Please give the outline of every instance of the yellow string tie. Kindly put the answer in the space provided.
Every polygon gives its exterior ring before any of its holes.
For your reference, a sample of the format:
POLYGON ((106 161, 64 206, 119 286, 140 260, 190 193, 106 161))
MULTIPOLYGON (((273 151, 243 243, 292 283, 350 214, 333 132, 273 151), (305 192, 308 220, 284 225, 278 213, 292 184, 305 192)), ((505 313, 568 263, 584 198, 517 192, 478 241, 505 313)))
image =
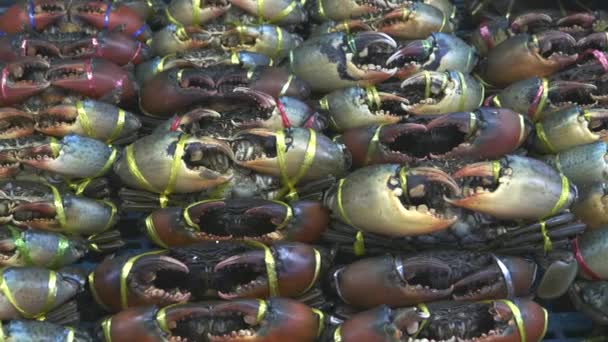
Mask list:
POLYGON ((376 87, 372 86, 370 86, 365 88, 367 98, 368 102, 368 105, 373 108, 380 108, 381 106, 381 100, 378 92, 376 87))
POLYGON ((126 114, 124 110, 119 108, 118 111, 118 115, 116 123, 116 127, 114 129, 111 133, 109 138, 108 138, 106 142, 110 143, 118 137, 122 131, 123 130, 126 119, 126 114))
POLYGON ((277 157, 282 180, 285 185, 283 190, 279 193, 281 194, 285 191, 287 191, 286 197, 290 199, 297 199, 298 197, 297 192, 295 187, 300 180, 304 176, 311 166, 314 160, 316 149, 316 133, 313 129, 308 129, 309 135, 309 139, 306 151, 305 152, 304 158, 296 175, 290 180, 287 167, 286 154, 287 149, 285 141, 285 131, 281 130, 276 132, 277 157))
POLYGON ((277 43, 276 45, 274 58, 278 58, 282 50, 283 40, 283 32, 281 27, 279 26, 275 26, 275 30, 277 35, 277 43))
POLYGON ((152 218, 152 214, 151 214, 146 217, 145 221, 146 231, 148 236, 153 242, 161 247, 166 248, 168 248, 168 245, 164 243, 158 234, 154 225, 152 218))
POLYGON ((310 283, 306 288, 301 294, 304 294, 310 290, 314 285, 318 279, 319 273, 320 273, 321 261, 321 257, 320 253, 317 249, 313 249, 315 256, 315 270, 313 276, 313 277, 310 283))
POLYGON ((371 161, 374 154, 378 148, 379 142, 379 135, 381 130, 385 124, 382 124, 377 127, 370 141, 364 164, 364 165, 368 165, 371 161))
POLYGON ((89 288, 95 302, 103 309, 108 312, 112 311, 108 306, 103 303, 95 287, 95 274, 94 276, 95 271, 91 271, 93 272, 89 273, 88 278, 89 288))
MULTIPOLYGON (((511 311, 514 317, 518 330, 520 337, 520 341, 522 342, 526 342, 526 338, 524 322, 521 313, 519 309, 512 301, 508 300, 496 300, 497 302, 501 302, 507 305, 511 311)), ((489 301, 490 303, 493 301, 489 301)))
MULTIPOLYGON (((412 337, 415 340, 420 333, 426 326, 428 323, 428 319, 425 319, 420 323, 419 328, 416 332, 412 337)), ((424 303, 421 303, 417 305, 417 307, 418 309, 427 314, 430 314, 430 312, 428 308, 424 303)))
POLYGON ((342 342, 341 335, 341 326, 338 326, 338 327, 334 332, 333 338, 334 342, 342 342))
POLYGON ((287 80, 281 89, 279 96, 280 97, 284 96, 288 90, 294 77, 294 75, 292 74, 290 74, 287 80))
POLYGON ((561 179, 562 183, 562 190, 559 198, 555 205, 551 211, 548 216, 552 216, 554 215, 561 210, 564 205, 565 205, 569 195, 569 181, 567 177, 562 174, 560 174, 561 179))
POLYGON ((552 249, 552 242, 548 234, 546 223, 543 219, 540 223, 541 234, 542 234, 544 245, 544 249, 545 253, 550 252, 552 249))
POLYGON ((135 262, 142 257, 150 255, 159 254, 165 251, 150 251, 152 252, 147 252, 133 257, 127 260, 127 261, 121 270, 120 277, 120 300, 122 309, 128 309, 128 297, 127 278, 135 262))
POLYGON ((46 184, 51 188, 53 195, 53 199, 56 213, 56 217, 58 221, 61 228, 63 229, 67 228, 67 222, 64 208, 61 195, 56 187, 50 184, 46 184))
POLYGON ((357 231, 356 235, 355 236, 355 241, 353 245, 355 255, 357 256, 361 256, 365 255, 365 249, 364 236, 362 231, 357 231))
POLYGON ((90 137, 97 138, 97 137, 92 128, 91 123, 84 107, 84 105, 82 101, 78 101, 76 104, 77 113, 78 115, 78 119, 82 127, 85 134, 90 137))
POLYGON ((192 24, 192 25, 197 26, 199 25, 201 20, 200 11, 200 1, 202 0, 192 0, 193 11, 192 24))
POLYGON ((324 313, 318 309, 312 308, 312 312, 318 316, 319 325, 318 328, 317 333, 317 337, 318 339, 321 335, 324 328, 324 313))
POLYGON ((181 304, 172 304, 167 306, 160 309, 156 315, 156 320, 161 330, 171 335, 171 331, 168 325, 166 318, 166 310, 173 307, 180 305, 181 304))
POLYGON ((542 123, 538 122, 535 126, 537 134, 538 137, 541 142, 550 153, 555 153, 556 151, 554 147, 548 139, 544 130, 542 123))
POLYGON ((256 317, 256 324, 258 324, 262 321, 265 316, 267 309, 267 305, 265 301, 260 299, 258 299, 258 303, 259 303, 258 307, 258 311, 256 317))
POLYGON ((278 285, 278 280, 276 270, 276 263, 269 247, 260 242, 251 240, 250 242, 249 240, 244 242, 251 246, 256 248, 263 249, 265 254, 264 257, 266 268, 268 280, 268 284, 269 292, 271 297, 275 297, 280 296, 278 285))
POLYGON ((101 322, 104 338, 105 338, 107 342, 111 342, 112 341, 111 334, 111 317, 107 317, 109 318, 104 319, 102 323, 101 322))
POLYGON ((356 228, 346 214, 346 213, 343 206, 342 197, 342 189, 343 185, 345 182, 345 178, 343 178, 339 180, 336 195, 336 200, 338 208, 338 211, 343 221, 349 225, 356 228))
POLYGON ((75 338, 75 332, 73 328, 69 327, 66 327, 67 331, 66 342, 73 342, 75 338))
POLYGON ((321 19, 327 19, 327 16, 326 16, 323 4, 323 0, 317 0, 318 6, 318 15, 319 15, 321 19))
POLYGON ((0 290, 11 304, 19 313, 19 314, 25 318, 30 319, 45 320, 44 314, 49 311, 52 307, 57 294, 57 276, 55 271, 49 270, 49 275, 47 291, 47 297, 45 303, 43 307, 38 314, 33 314, 29 313, 18 304, 15 298, 9 288, 6 282, 4 275, 5 270, 10 268, 4 268, 0 270, 0 290))

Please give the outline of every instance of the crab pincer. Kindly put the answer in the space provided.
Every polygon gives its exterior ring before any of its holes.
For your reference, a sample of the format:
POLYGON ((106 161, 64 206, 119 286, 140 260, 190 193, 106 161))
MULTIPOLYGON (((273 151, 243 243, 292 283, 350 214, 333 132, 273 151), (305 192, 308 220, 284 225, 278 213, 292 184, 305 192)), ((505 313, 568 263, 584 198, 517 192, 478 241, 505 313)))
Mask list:
POLYGON ((386 33, 395 38, 405 40, 421 39, 429 35, 434 32, 444 32, 449 33, 454 31, 456 27, 454 20, 447 14, 436 7, 420 2, 406 2, 400 6, 382 15, 380 19, 373 23, 377 31, 386 33))
POLYGON ((50 66, 49 62, 41 58, 33 57, 25 57, 9 63, 0 64, 2 66, 0 78, 0 105, 7 106, 17 104, 41 92, 52 84, 46 79, 46 73, 50 66))
POLYGON ((60 20, 67 14, 65 5, 63 1, 53 0, 33 0, 20 2, 13 5, 6 10, 0 18, 0 31, 8 33, 17 33, 32 29, 36 31, 40 31, 60 20))
POLYGON ((152 57, 152 52, 149 46, 120 32, 100 32, 95 36, 84 38, 69 44, 62 46, 61 51, 62 56, 70 58, 86 58, 97 57, 108 60, 118 65, 122 66, 130 64, 135 65, 142 63, 152 57))
POLYGON ((108 3, 97 1, 85 1, 71 6, 70 13, 72 17, 86 22, 100 30, 118 30, 132 37, 144 42, 151 37, 151 30, 137 12, 125 5, 108 2, 108 3))
POLYGON ((47 40, 27 34, 10 34, 0 37, 0 61, 5 62, 13 62, 25 57, 40 57, 44 59, 56 58, 60 58, 60 49, 56 44, 47 40))

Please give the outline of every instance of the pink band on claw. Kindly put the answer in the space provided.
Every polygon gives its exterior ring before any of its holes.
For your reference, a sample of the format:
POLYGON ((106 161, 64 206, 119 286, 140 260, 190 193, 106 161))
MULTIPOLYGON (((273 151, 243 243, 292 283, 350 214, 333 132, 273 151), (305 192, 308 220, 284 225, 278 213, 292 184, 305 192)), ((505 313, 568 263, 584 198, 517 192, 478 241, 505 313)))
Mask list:
POLYGON ((85 63, 85 67, 87 80, 88 82, 88 87, 90 90, 94 90, 93 74, 92 67, 92 59, 88 59, 85 63))
POLYGON ((170 131, 177 131, 178 128, 180 124, 181 120, 182 119, 178 116, 176 116, 176 117, 172 122, 170 127, 170 131))
POLYGON ((8 73, 8 69, 6 66, 2 71, 2 75, 0 83, 0 92, 2 96, 3 100, 7 98, 6 91, 6 81, 8 73))
POLYGON ((528 111, 528 117, 534 119, 535 113, 536 113, 544 91, 544 87, 542 83, 541 84, 538 89, 534 99, 528 111))
POLYGON ((480 25, 480 26, 479 30, 480 34, 488 49, 492 49, 494 46, 492 39, 491 34, 488 27, 486 23, 485 22, 480 25))
POLYGON ((284 128, 290 128, 291 126, 290 120, 289 119, 286 113, 283 105, 279 99, 276 99, 276 104, 279 111, 284 128))
POLYGON ((599 61, 603 68, 605 72, 608 72, 608 60, 605 53, 601 51, 597 50, 594 50, 591 52, 596 59, 597 60, 599 61))

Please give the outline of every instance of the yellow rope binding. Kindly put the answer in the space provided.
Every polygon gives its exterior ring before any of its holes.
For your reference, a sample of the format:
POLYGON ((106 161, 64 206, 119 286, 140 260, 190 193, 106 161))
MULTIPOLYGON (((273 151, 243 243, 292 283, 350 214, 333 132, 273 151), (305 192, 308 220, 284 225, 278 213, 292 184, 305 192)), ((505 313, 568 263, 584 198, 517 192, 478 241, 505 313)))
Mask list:
POLYGON ((308 129, 309 135, 309 141, 304 156, 304 158, 296 175, 290 180, 287 167, 286 154, 287 149, 285 139, 285 130, 280 130, 276 132, 276 143, 277 159, 279 168, 284 185, 283 189, 279 192, 279 198, 286 196, 289 200, 297 199, 297 192, 295 187, 301 178, 304 176, 311 166, 314 160, 316 149, 316 133, 313 129, 308 129), (283 195, 285 191, 287 194, 283 195))
POLYGON ((278 285, 278 280, 276 272, 276 263, 269 247, 260 242, 256 241, 248 241, 245 241, 245 243, 255 248, 263 249, 265 254, 264 258, 267 272, 269 293, 271 297, 275 297, 280 296, 278 285))

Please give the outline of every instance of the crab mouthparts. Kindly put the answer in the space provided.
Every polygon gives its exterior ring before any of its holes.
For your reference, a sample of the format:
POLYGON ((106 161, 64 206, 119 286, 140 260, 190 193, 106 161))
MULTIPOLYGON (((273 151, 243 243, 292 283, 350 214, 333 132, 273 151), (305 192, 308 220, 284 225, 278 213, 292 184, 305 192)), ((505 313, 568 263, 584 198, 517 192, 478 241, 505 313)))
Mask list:
POLYGON ((231 169, 232 161, 229 155, 219 147, 211 145, 206 145, 195 143, 187 144, 183 159, 189 169, 197 171, 201 171, 204 169, 214 171, 221 174, 227 173, 231 169))
MULTIPOLYGON (((248 136, 247 138, 238 140, 233 143, 233 148, 236 160, 240 162, 243 162, 276 157, 276 140, 274 137, 270 137, 248 136)), ((291 142, 291 137, 286 137, 285 141, 288 146, 291 142)))

